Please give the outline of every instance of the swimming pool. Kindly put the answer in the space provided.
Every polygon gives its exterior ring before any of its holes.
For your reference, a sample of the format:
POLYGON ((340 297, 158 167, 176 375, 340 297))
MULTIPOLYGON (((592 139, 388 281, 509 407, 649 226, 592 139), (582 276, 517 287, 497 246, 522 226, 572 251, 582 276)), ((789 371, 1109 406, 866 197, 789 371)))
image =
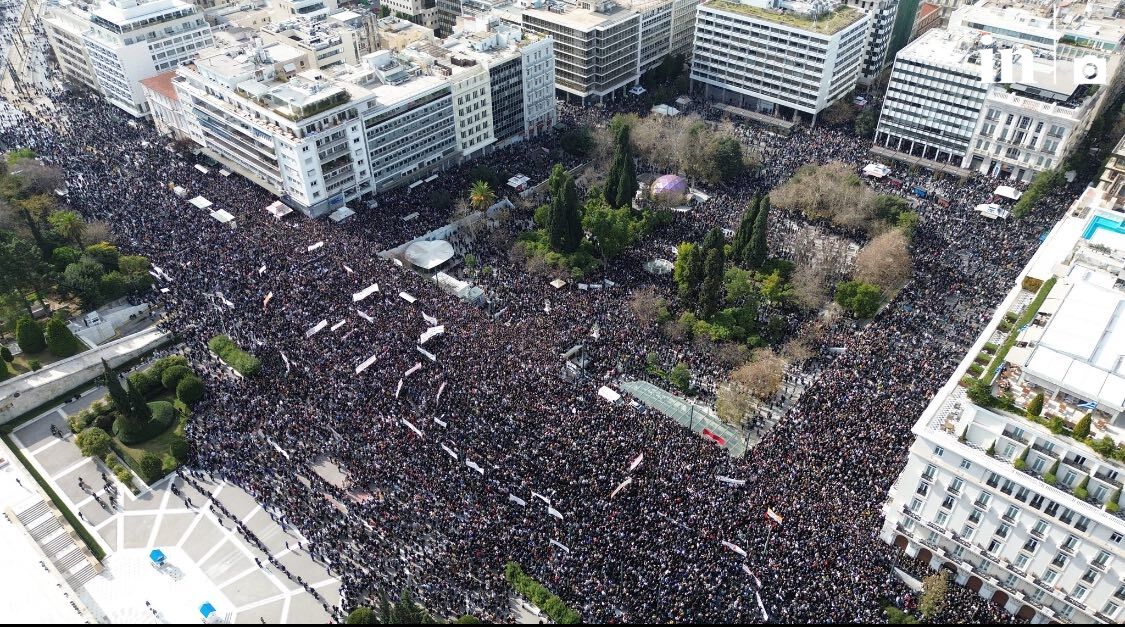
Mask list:
POLYGON ((1083 233, 1083 238, 1087 240, 1091 239, 1098 230, 1106 230, 1116 234, 1125 234, 1125 219, 1121 220, 1115 220, 1106 216, 1098 215, 1092 220, 1083 233))

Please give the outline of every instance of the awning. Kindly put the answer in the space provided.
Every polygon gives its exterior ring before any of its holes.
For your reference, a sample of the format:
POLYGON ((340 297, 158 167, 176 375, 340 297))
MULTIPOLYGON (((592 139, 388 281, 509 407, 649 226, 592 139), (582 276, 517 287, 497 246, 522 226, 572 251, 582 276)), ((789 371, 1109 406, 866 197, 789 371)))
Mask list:
POLYGON ((162 564, 166 561, 166 556, 160 549, 155 549, 150 552, 150 559, 152 563, 157 565, 162 564))
POLYGON ((508 186, 518 190, 522 191, 529 181, 529 177, 524 175, 517 175, 510 178, 507 182, 508 186))
POLYGON ((620 394, 607 386, 602 386, 598 391, 598 395, 611 403, 614 403, 620 400, 621 396, 620 394))
POLYGON ((329 217, 333 222, 338 223, 354 215, 355 211, 345 206, 331 213, 329 217))
POLYGON ((293 212, 294 210, 280 201, 275 201, 265 209, 275 218, 280 219, 286 215, 293 212))
POLYGON ((435 240, 431 241, 420 241, 409 245, 406 249, 404 255, 409 262, 422 269, 429 270, 441 265, 454 256, 453 246, 447 240, 435 240))
POLYGON ((1000 186, 995 189, 994 193, 995 195, 1014 200, 1018 200, 1022 195, 1022 193, 1010 186, 1000 186))
POLYGON ((220 175, 224 176, 225 177, 229 177, 231 174, 231 172, 225 169, 220 169, 219 171, 220 175))
POLYGON ((221 209, 214 211, 210 212, 210 216, 221 223, 226 224, 233 222, 235 219, 235 217, 227 211, 221 209))
POLYGON ((863 168, 863 175, 870 176, 876 178, 882 178, 890 174, 891 168, 883 164, 875 163, 870 163, 863 168))
POLYGON ((563 288, 567 284, 565 280, 560 279, 556 279, 550 282, 550 283, 554 288, 559 289, 563 288))
POLYGON ((640 95, 645 94, 647 90, 643 86, 639 85, 635 85, 628 91, 632 94, 636 95, 640 95))
POLYGON ((187 201, 192 205, 200 209, 206 209, 212 206, 211 202, 205 198, 201 196, 197 196, 187 201))
POLYGON ((1010 213, 1008 210, 994 203, 990 203, 986 204, 980 204, 975 207, 975 210, 979 212, 984 217, 992 219, 1003 218, 1009 217, 1010 213))
POLYGON ((199 610, 201 614, 204 618, 208 618, 217 611, 214 606, 208 602, 206 602, 200 606, 199 610))

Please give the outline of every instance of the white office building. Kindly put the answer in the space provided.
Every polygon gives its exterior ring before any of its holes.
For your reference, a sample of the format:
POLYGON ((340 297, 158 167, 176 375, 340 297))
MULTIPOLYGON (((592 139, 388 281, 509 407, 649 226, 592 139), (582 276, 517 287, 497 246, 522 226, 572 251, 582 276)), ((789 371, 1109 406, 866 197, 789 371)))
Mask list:
POLYGON ((1093 208, 1086 200, 1099 192, 1091 187, 1051 232, 964 361, 917 421, 906 467, 889 492, 881 537, 935 569, 948 569, 959 582, 1031 622, 1120 623, 1125 616, 1125 520, 1119 512, 1125 469, 1125 374, 1120 358, 1125 352, 1125 324, 1118 313, 1125 304, 1125 289, 1119 277, 1125 269, 1125 229, 1121 214, 1093 208), (1000 400, 982 406, 967 395, 968 385, 975 383, 1000 400), (1024 413, 1038 393, 1045 395, 1041 417, 1031 421, 1024 413), (1089 436, 1075 437, 1072 431, 1088 415, 1089 436))
POLYGON ((868 84, 875 80, 891 61, 888 56, 892 33, 897 16, 900 0, 846 0, 846 4, 864 10, 869 16, 863 60, 859 79, 861 83, 868 84))
POLYGON ((381 0, 380 6, 389 8, 392 16, 408 19, 417 24, 432 30, 437 28, 439 23, 439 16, 436 0, 381 0))
POLYGON ((180 68, 172 79, 173 100, 158 81, 148 85, 164 131, 189 139, 216 160, 281 197, 285 203, 313 217, 324 215, 359 197, 374 194, 422 179, 449 165, 485 152, 493 147, 545 132, 555 124, 551 41, 525 36, 517 29, 502 27, 484 32, 459 34, 438 45, 428 41, 413 42, 397 53, 383 49, 363 56, 358 63, 303 70, 293 66, 292 46, 257 41, 203 51, 193 64, 180 68))
POLYGON ((1042 8, 996 4, 991 0, 955 10, 946 29, 931 29, 897 54, 874 143, 912 157, 919 157, 998 177, 1029 181, 1036 173, 1058 166, 1078 143, 1113 93, 1121 75, 1119 46, 1125 39, 1125 24, 1089 16, 1084 10, 1064 12, 1059 20, 1042 8), (1087 55, 1103 65, 1108 87, 1093 84, 1072 72, 1072 60, 1087 55), (991 85, 980 78, 990 72, 996 79, 991 85), (992 59, 991 68, 981 68, 982 59, 992 59), (981 38, 992 38, 991 46, 981 38))
POLYGON ((98 91, 110 102, 135 116, 146 116, 148 111, 140 81, 175 67, 194 56, 197 51, 213 44, 212 34, 200 10, 192 4, 178 0, 107 0, 88 9, 64 0, 57 5, 46 7, 43 23, 61 69, 69 79, 98 91))
POLYGON ((694 88, 710 99, 752 111, 789 117, 800 113, 813 116, 852 90, 859 78, 870 15, 859 9, 844 5, 766 0, 711 0, 699 6, 696 19, 695 46, 692 61, 691 76, 694 88))

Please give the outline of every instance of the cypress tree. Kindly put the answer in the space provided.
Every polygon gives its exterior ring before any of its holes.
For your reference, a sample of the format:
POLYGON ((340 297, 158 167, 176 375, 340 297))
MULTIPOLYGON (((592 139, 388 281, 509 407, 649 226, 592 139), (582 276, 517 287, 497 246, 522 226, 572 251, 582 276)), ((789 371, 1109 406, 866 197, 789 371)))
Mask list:
POLYGON ((616 199, 617 190, 619 186, 623 162, 620 157, 620 151, 618 147, 615 152, 611 166, 607 174, 605 185, 605 200, 612 205, 616 199))
POLYGON ((759 197, 755 196, 751 200, 744 213, 737 230, 732 245, 732 259, 740 262, 744 259, 747 247, 748 247, 753 233, 753 228, 760 201, 759 197))
POLYGON ((562 250, 565 238, 566 228, 564 213, 562 207, 563 201, 560 187, 560 193, 554 195, 551 200, 548 224, 548 234, 551 247, 557 250, 562 250))
POLYGON ((705 274, 700 292, 699 307, 699 316, 705 320, 710 320, 718 310, 721 300, 721 293, 724 265, 724 256, 722 248, 710 250, 707 254, 705 266, 705 274))
POLYGON ((563 184, 561 196, 563 203, 562 207, 564 228, 563 235, 563 252, 572 253, 577 250, 582 239, 583 233, 578 207, 578 198, 577 189, 573 177, 567 176, 563 184))
POLYGON ((769 201, 768 197, 764 197, 761 202, 755 218, 753 233, 745 253, 745 261, 747 268, 758 270, 765 262, 768 252, 767 238, 768 226, 769 201))
POLYGON ((559 195, 566 172, 562 164, 555 164, 552 169, 551 173, 548 180, 548 185, 550 194, 553 198, 559 195))
POLYGON ((638 186, 636 178, 634 161, 629 146, 626 134, 626 138, 624 146, 620 147, 622 154, 622 165, 618 182, 615 192, 615 207, 632 207, 632 201, 636 193, 638 186))
POLYGON ((722 232, 719 228, 712 228, 705 237, 701 246, 703 259, 706 259, 707 255, 713 250, 723 250, 725 242, 722 232))
POLYGON ((107 361, 102 358, 103 370, 103 377, 111 399, 116 407, 123 415, 130 411, 129 397, 123 388, 116 374, 110 367, 107 361))
POLYGON ((681 246, 677 264, 679 270, 677 280, 681 302, 686 306, 695 305, 703 273, 703 259, 699 245, 692 245, 681 246))
POLYGON ((28 354, 37 353, 43 350, 46 346, 41 326, 27 315, 17 320, 16 331, 17 344, 23 352, 28 354))
POLYGON ((151 411, 143 395, 134 387, 130 386, 128 392, 128 396, 130 407, 130 414, 136 424, 142 424, 151 418, 151 411))

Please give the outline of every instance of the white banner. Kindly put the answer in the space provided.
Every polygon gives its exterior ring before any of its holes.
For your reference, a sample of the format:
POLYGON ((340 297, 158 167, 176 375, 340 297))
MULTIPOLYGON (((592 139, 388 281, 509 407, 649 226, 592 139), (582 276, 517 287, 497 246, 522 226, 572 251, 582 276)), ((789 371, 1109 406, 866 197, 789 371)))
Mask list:
POLYGON ((550 499, 543 495, 533 491, 531 493, 532 496, 541 500, 550 507, 551 502, 550 499))
POLYGON ((416 426, 410 422, 403 418, 400 418, 401 422, 406 426, 416 433, 420 437, 424 437, 424 433, 416 426))
POLYGON ((416 346, 416 348, 422 355, 426 357, 432 362, 436 362, 436 356, 428 351, 427 351, 420 346, 416 346))
POLYGON ((550 515, 555 517, 560 520, 564 520, 562 514, 557 510, 553 508, 548 507, 547 513, 550 515))
POLYGON ((267 267, 266 264, 263 264, 258 270, 258 274, 261 275, 263 274, 267 267))
POLYGON ((356 313, 362 318, 369 322, 373 323, 374 319, 370 316, 361 310, 355 309, 356 313))
POLYGON ((273 296, 273 292, 271 291, 264 297, 263 304, 263 309, 265 309, 269 302, 272 300, 273 296))
POLYGON ((326 319, 323 319, 313 327, 309 329, 306 333, 306 338, 310 338, 328 326, 328 323, 326 319))
POLYGON ((353 302, 359 302, 363 300, 369 296, 379 291, 379 287, 377 283, 375 283, 361 291, 357 292, 352 295, 353 302))
POLYGON ((355 372, 357 374, 359 374, 375 363, 378 358, 379 354, 375 354, 356 367, 355 372))
POLYGON ((404 291, 399 293, 400 297, 409 303, 413 304, 417 299, 417 298, 404 291))
POLYGON ((759 607, 762 612, 764 617, 764 621, 769 622, 770 618, 766 610, 762 601, 759 592, 755 591, 756 600, 759 607))
POLYGON ((288 374, 290 371, 290 362, 287 357, 282 351, 280 354, 286 367, 286 373, 288 374))
POLYGON ((441 396, 443 391, 444 391, 446 384, 444 380, 439 387, 439 389, 436 396, 435 402, 440 401, 441 396))
POLYGON ((633 479, 631 476, 627 478, 613 490, 613 491, 608 498, 613 499, 619 492, 632 483, 633 479))
POLYGON ((558 547, 562 549, 568 553, 570 553, 570 549, 564 545, 555 540, 551 539, 549 544, 551 544, 558 547))
POLYGON ((760 589, 761 585, 761 582, 752 571, 747 564, 743 563, 742 568, 747 575, 753 578, 756 584, 760 589))
POLYGON ((527 503, 522 498, 517 497, 513 494, 509 493, 509 501, 517 504, 522 507, 526 507, 527 503))
POLYGON ((403 386, 403 381, 404 380, 400 379, 397 386, 395 394, 395 398, 397 399, 398 398, 400 393, 403 386))
POLYGON ((344 264, 342 264, 343 267, 348 274, 352 274, 355 272, 350 267, 344 264))
POLYGON ((421 362, 417 362, 416 364, 404 373, 403 378, 408 377, 415 372, 421 369, 422 365, 421 362))
POLYGON ((439 325, 428 329, 420 335, 419 344, 423 345, 432 338, 445 332, 444 325, 439 325))
POLYGON ((435 317, 430 316, 423 312, 422 311, 422 316, 427 323, 432 326, 436 326, 438 321, 435 317))
POLYGON ((450 448, 442 443, 441 448, 451 456, 455 460, 459 459, 457 453, 450 448))
POLYGON ((447 423, 444 421, 438 418, 433 418, 433 421, 437 424, 443 427, 447 427, 447 423))
POLYGON ((318 241, 318 242, 307 247, 307 252, 312 252, 320 248, 324 245, 324 241, 318 241))
POLYGON ((742 556, 742 557, 746 557, 747 555, 746 551, 734 544, 724 540, 722 543, 723 546, 742 556))
POLYGON ((465 462, 467 467, 471 468, 479 473, 483 476, 484 472, 483 468, 474 462, 471 461, 466 458, 465 462))
POLYGON ((742 486, 747 482, 744 480, 734 479, 726 476, 720 475, 716 475, 716 480, 720 482, 735 486, 742 486))
POLYGON ((338 322, 333 325, 329 330, 333 332, 337 330, 341 327, 347 323, 346 319, 338 322))
POLYGON ((632 462, 629 467, 629 472, 633 471, 640 466, 643 461, 644 456, 642 451, 632 462))

